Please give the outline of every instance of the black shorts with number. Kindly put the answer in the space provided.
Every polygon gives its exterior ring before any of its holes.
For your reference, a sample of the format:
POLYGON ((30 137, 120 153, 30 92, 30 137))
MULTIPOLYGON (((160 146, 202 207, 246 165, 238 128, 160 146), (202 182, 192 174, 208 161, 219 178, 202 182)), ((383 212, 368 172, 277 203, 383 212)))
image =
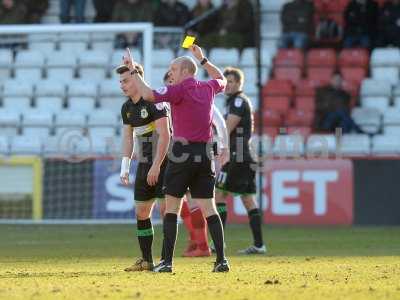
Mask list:
POLYGON ((190 143, 187 145, 182 145, 181 143, 175 142, 170 153, 167 168, 165 174, 165 193, 174 197, 182 198, 189 188, 192 198, 213 198, 215 189, 215 168, 214 155, 211 144, 201 143, 190 143))
POLYGON ((147 176, 150 169, 153 163, 148 163, 140 162, 137 167, 134 191, 134 195, 135 201, 146 201, 151 200, 157 198, 164 198, 163 186, 164 182, 164 176, 167 163, 165 159, 162 165, 161 165, 159 177, 156 185, 152 186, 148 185, 147 180, 147 176))
POLYGON ((216 188, 225 192, 236 194, 244 195, 249 194, 255 194, 256 192, 255 171, 251 168, 252 162, 239 162, 231 161, 224 165, 221 170, 217 177, 216 188))

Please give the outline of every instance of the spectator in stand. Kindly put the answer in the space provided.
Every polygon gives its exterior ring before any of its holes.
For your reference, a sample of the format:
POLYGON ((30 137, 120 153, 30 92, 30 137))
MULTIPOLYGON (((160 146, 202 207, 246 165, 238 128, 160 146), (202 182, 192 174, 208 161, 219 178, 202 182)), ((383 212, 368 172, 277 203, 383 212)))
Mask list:
POLYGON ((25 23, 26 19, 25 19, 27 12, 27 8, 24 1, 18 0, 0 0, 0 24, 4 25, 9 24, 21 24, 25 23))
POLYGON ((376 32, 377 26, 378 4, 373 0, 351 0, 347 6, 344 13, 345 26, 344 31, 344 37, 343 46, 346 48, 357 47, 370 48, 376 32))
POLYGON ((37 0, 33 1, 29 0, 25 0, 26 6, 27 8, 26 23, 31 24, 36 24, 41 22, 41 19, 46 12, 48 8, 49 4, 49 0, 37 0))
POLYGON ((254 13, 251 1, 247 0, 224 0, 223 6, 222 6, 217 15, 218 19, 217 30, 212 34, 210 34, 204 39, 203 44, 205 48, 209 49, 213 47, 233 48, 237 48, 241 49, 254 46, 254 13))
POLYGON ((304 49, 308 47, 311 38, 313 34, 314 28, 314 5, 312 1, 304 0, 293 0, 283 6, 281 13, 281 17, 282 29, 283 33, 279 44, 279 48, 288 48, 293 45, 294 48, 304 49))
POLYGON ((377 46, 382 47, 391 46, 400 47, 400 0, 387 0, 379 11, 378 24, 378 31, 377 46))
POLYGON ((70 23, 71 21, 71 14, 70 16, 72 6, 74 6, 75 18, 75 23, 84 23, 85 21, 85 14, 86 0, 61 0, 60 3, 60 17, 61 23, 70 23))
MULTIPOLYGON (((214 30, 218 23, 218 17, 216 11, 191 28, 190 29, 189 33, 197 36, 198 43, 202 45, 202 39, 208 35, 214 32, 214 30)), ((212 10, 215 8, 211 0, 197 0, 196 4, 190 12, 193 19, 202 16, 203 14, 212 10)))
POLYGON ((96 15, 94 19, 95 24, 96 23, 105 23, 110 21, 112 16, 114 6, 116 1, 114 0, 93 0, 94 7, 96 11, 96 15))
POLYGON ((171 26, 169 27, 181 26, 185 25, 190 19, 190 15, 189 10, 187 6, 181 2, 176 0, 162 0, 156 11, 153 19, 155 26, 162 26, 166 27, 171 26))
POLYGON ((331 83, 316 90, 316 113, 314 123, 314 130, 316 131, 334 133, 337 128, 342 128, 342 133, 361 132, 360 128, 355 124, 350 114, 350 101, 351 97, 349 93, 342 88, 342 78, 340 74, 335 74, 332 78, 331 83))
MULTIPOLYGON (((151 22, 152 20, 153 6, 151 2, 147 0, 118 0, 115 5, 112 16, 112 22, 151 22)), ((133 46, 135 47, 140 46, 141 42, 141 34, 133 32, 128 33, 117 35, 116 43, 115 48, 125 48, 129 46, 133 46)))

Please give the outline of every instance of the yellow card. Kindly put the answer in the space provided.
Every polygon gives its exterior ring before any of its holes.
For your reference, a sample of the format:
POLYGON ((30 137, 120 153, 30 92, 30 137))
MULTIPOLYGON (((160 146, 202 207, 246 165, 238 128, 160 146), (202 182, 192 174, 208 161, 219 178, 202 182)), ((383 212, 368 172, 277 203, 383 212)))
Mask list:
POLYGON ((182 44, 182 48, 186 48, 186 49, 190 47, 194 42, 196 38, 193 36, 188 36, 190 35, 186 36, 182 44))

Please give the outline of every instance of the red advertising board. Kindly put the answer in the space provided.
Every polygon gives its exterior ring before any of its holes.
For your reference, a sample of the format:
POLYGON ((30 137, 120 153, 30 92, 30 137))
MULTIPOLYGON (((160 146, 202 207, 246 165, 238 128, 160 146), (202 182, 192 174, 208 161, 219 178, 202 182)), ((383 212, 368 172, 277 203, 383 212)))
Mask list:
MULTIPOLYGON (((319 159, 307 160, 299 159, 287 160, 277 159, 266 162, 264 170, 264 192, 263 199, 264 219, 265 223, 272 224, 331 225, 335 224, 340 225, 352 224, 353 218, 353 173, 351 161, 342 159, 319 159)), ((236 223, 248 222, 247 214, 241 202, 240 197, 235 197, 228 200, 229 222, 236 223)))

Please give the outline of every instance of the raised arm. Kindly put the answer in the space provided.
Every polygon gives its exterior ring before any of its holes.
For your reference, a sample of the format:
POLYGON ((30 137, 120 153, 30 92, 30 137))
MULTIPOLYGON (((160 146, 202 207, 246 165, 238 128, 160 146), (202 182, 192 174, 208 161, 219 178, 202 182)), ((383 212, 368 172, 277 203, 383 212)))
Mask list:
POLYGON ((126 53, 123 57, 123 62, 129 69, 134 79, 135 83, 136 86, 140 93, 142 97, 148 101, 150 101, 154 102, 155 98, 152 90, 149 86, 144 80, 138 73, 134 66, 136 64, 131 55, 129 48, 126 48, 126 53))
POLYGON ((223 74, 223 73, 218 67, 213 64, 207 59, 205 57, 203 53, 201 48, 197 45, 193 45, 189 48, 195 58, 201 63, 206 70, 209 76, 213 79, 218 79, 223 81, 223 85, 225 86, 226 84, 226 79, 223 74))

